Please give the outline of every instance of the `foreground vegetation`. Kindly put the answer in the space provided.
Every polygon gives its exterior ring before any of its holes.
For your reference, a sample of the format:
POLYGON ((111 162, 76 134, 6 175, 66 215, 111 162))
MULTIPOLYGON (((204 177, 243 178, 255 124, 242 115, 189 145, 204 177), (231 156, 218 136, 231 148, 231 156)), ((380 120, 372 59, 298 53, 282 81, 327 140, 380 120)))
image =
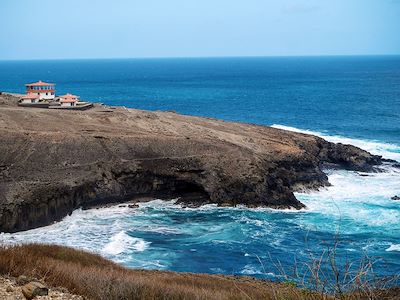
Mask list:
POLYGON ((6 247, 0 248, 0 274, 16 277, 22 275, 34 277, 41 279, 51 286, 61 286, 66 288, 71 292, 85 296, 91 299, 221 299, 299 299, 295 295, 300 292, 290 285, 269 283, 248 278, 239 278, 211 275, 155 271, 133 270, 124 268, 97 255, 65 247, 49 245, 30 244, 20 246, 6 247))
MULTIPOLYGON (((78 294, 90 299, 232 299, 336 299, 334 297, 319 293, 311 292, 305 289, 298 289, 294 284, 286 283, 275 283, 244 277, 232 277, 228 276, 156 271, 134 270, 127 269, 94 254, 61 246, 33 244, 8 247, 0 247, 0 275, 17 277, 21 275, 33 277, 42 280, 51 286, 67 288, 70 292, 78 294)), ((364 295, 341 295, 341 298, 352 299, 395 299, 399 290, 393 289, 392 290, 378 291, 374 294, 364 295)))

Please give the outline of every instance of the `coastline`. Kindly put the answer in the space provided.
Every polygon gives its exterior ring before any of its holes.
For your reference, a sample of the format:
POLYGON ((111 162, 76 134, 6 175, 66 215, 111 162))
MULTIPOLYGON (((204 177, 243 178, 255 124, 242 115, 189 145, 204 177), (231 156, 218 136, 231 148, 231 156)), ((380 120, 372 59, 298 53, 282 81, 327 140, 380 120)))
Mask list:
POLYGON ((397 299, 399 287, 380 288, 372 283, 362 281, 358 283, 349 291, 336 290, 337 286, 331 286, 332 290, 312 288, 312 282, 298 285, 292 281, 276 282, 261 280, 245 276, 232 276, 156 271, 126 269, 95 254, 66 247, 36 244, 29 244, 5 248, 0 246, 0 295, 10 295, 19 298, 24 291, 28 285, 37 282, 47 291, 41 295, 52 295, 51 299, 91 299, 100 300, 107 299, 111 300, 126 299, 224 299, 282 299, 293 300, 302 299, 315 300, 319 299, 330 300, 340 299, 355 300, 380 299, 397 299))
MULTIPOLYGON (((94 208, 115 205, 128 205, 129 202, 135 203, 139 202, 143 203, 153 199, 159 195, 164 196, 165 199, 171 199, 172 195, 167 196, 164 192, 158 193, 147 193, 144 195, 133 195, 135 199, 132 201, 132 195, 127 195, 126 198, 118 197, 116 202, 111 200, 115 200, 115 198, 104 198, 104 202, 96 200, 94 201, 85 202, 78 206, 84 208, 94 208)), ((353 156, 351 160, 353 164, 350 166, 342 163, 340 164, 330 163, 332 162, 327 163, 317 164, 317 165, 323 173, 323 167, 327 165, 338 169, 349 170, 356 169, 361 170, 363 174, 371 174, 370 172, 378 171, 380 167, 380 158, 378 156, 370 156, 370 157, 379 159, 372 164, 368 166, 364 164, 354 164, 360 162, 353 156)), ((328 177, 322 178, 321 181, 314 181, 304 182, 302 180, 300 185, 292 184, 293 192, 304 191, 315 191, 320 187, 329 185, 328 177)), ((213 119, 206 119, 205 122, 212 122, 213 124, 217 123, 219 131, 221 130, 220 126, 239 126, 239 128, 246 128, 246 135, 251 134, 253 130, 258 131, 268 130, 268 128, 261 126, 234 123, 221 121, 213 119)), ((204 204, 214 203, 200 194, 195 195, 185 192, 185 193, 180 192, 174 195, 185 198, 185 195, 192 199, 190 200, 197 199, 194 203, 190 201, 183 201, 179 202, 184 206, 192 206, 197 207, 204 204)), ((303 143, 312 143, 315 138, 314 136, 299 134, 294 134, 280 130, 275 131, 284 137, 287 133, 290 141, 292 139, 297 140, 298 138, 302 148, 302 150, 307 149, 303 143)), ((92 128, 89 129, 83 128, 87 132, 94 136, 95 141, 96 139, 102 141, 115 137, 105 130, 100 132, 92 128)), ((143 112, 145 118, 152 121, 156 120, 165 114, 161 112, 153 113, 144 111, 126 110, 124 108, 124 112, 133 113, 140 117, 143 112)), ((158 163, 164 163, 165 159, 158 156, 154 157, 148 158, 146 157, 136 161, 150 161, 158 163)), ((27 115, 31 115, 37 118, 38 116, 44 120, 48 119, 50 115, 39 113, 37 116, 36 112, 40 109, 33 109, 33 113, 27 112, 27 115)), ((234 206, 243 203, 221 202, 213 202, 222 207, 227 206, 234 206)), ((193 123, 192 117, 173 114, 169 117, 172 118, 185 119, 188 118, 193 123)), ((354 153, 362 154, 367 153, 355 147, 349 147, 353 151, 358 150, 354 153)), ((24 131, 28 137, 32 134, 39 134, 33 130, 25 130, 24 131)), ((170 155, 170 160, 171 158, 175 164, 177 162, 181 164, 178 159, 179 157, 170 155)), ((262 207, 262 204, 253 205, 252 203, 247 203, 247 207, 262 207)), ((287 208, 291 206, 282 206, 266 205, 265 207, 271 208, 276 207, 287 208)), ((196 125, 203 122, 203 118, 196 118, 195 117, 196 125)), ((46 132, 47 138, 53 138, 54 134, 53 132, 46 132)), ((108 117, 110 114, 109 112, 105 113, 106 110, 102 107, 100 107, 102 112, 108 117)), ((59 145, 63 145, 63 140, 58 137, 57 142, 59 145)), ((306 165, 297 170, 304 172, 304 168, 311 167, 306 165)), ((59 127, 54 133, 59 134, 63 132, 59 127)), ((118 114, 122 108, 118 108, 112 109, 113 113, 116 110, 118 114)), ((90 114, 83 113, 84 118, 90 117, 90 114)), ((296 160, 289 160, 292 162, 303 157, 294 157, 296 160)), ((189 159, 197 158, 199 156, 193 155, 189 159)), ((184 140, 187 140, 187 133, 185 133, 184 140)), ((144 139, 141 137, 140 141, 145 141, 148 137, 144 139)), ((199 168, 195 169, 195 173, 198 173, 199 168)), ((251 155, 248 150, 245 155, 251 155)), ((189 170, 193 172, 193 168, 190 166, 189 170)), ((260 155, 260 151, 257 151, 257 155, 260 155)), ((126 163, 129 161, 125 160, 122 162, 126 163)), ((200 173, 205 171, 202 168, 200 173)), ((72 113, 73 116, 78 113, 72 113)), ((386 162, 383 158, 381 161, 386 162)), ((155 123, 151 122, 151 126, 155 123)), ((319 137, 315 140, 319 141, 319 137)), ((286 152, 289 148, 285 148, 286 152)), ((167 120, 170 122, 171 118, 167 120)), ((272 134, 269 131, 268 134, 272 134)), ((162 133, 163 136, 166 133, 162 133)), ((331 145, 330 143, 325 145, 331 145)), ((285 165, 281 165, 283 168, 285 165)), ((314 176, 312 180, 315 180, 314 176)), ((137 208, 133 208, 134 211, 137 208)), ((5 174, 3 169, 3 174, 5 174)), ((146 125, 150 123, 146 123, 146 125)), ((291 146, 297 145, 295 144, 291 146)), ((168 114, 172 113, 165 113, 168 114)))
POLYGON ((330 184, 321 168, 326 165, 355 171, 372 172, 382 163, 380 157, 350 145, 334 144, 314 136, 261 126, 180 115, 175 113, 142 111, 131 109, 117 108, 111 109, 101 106, 85 111, 58 111, 17 107, 8 99, 8 105, 0 105, 3 121, 0 134, 2 138, 1 151, 10 154, 2 157, 2 169, 0 187, 4 192, 0 212, 0 230, 8 232, 15 232, 49 224, 69 214, 76 208, 128 201, 138 197, 148 197, 164 199, 180 198, 179 202, 194 206, 211 203, 215 203, 221 206, 234 206, 241 204, 250 207, 264 206, 274 208, 304 208, 303 204, 294 197, 294 192, 307 189, 314 190, 330 184))
POLYGON ((190 1, 183 2, 107 1, 26 1, 0 0, 2 45, 0 49, 0 300, 400 300, 400 37, 396 28, 400 26, 400 0, 376 1, 313 1, 301 0, 242 2, 190 1))

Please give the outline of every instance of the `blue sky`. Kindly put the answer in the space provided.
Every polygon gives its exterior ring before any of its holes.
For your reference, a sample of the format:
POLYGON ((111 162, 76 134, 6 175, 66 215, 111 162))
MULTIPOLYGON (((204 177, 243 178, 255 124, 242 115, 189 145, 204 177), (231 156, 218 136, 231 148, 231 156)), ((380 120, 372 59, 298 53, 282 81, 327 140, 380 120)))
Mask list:
POLYGON ((0 59, 106 58, 153 57, 245 56, 296 55, 317 55, 400 54, 400 0, 206 0, 98 0, 94 1, 72 0, 0 0, 0 59))

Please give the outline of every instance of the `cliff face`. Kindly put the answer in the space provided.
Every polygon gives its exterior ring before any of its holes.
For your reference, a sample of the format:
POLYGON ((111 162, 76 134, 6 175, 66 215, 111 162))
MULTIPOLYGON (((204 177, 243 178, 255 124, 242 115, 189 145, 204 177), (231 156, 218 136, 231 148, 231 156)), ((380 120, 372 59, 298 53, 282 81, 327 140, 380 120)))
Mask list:
POLYGON ((327 177, 321 170, 322 163, 333 164, 350 170, 372 171, 374 165, 380 164, 380 158, 353 146, 330 143, 318 137, 285 131, 267 127, 186 116, 168 112, 151 112, 119 108, 108 108, 99 106, 87 111, 63 111, 29 108, 20 108, 10 104, 9 98, 0 100, 0 231, 10 232, 32 228, 48 224, 65 216, 77 208, 112 202, 122 202, 140 197, 179 198, 181 202, 194 204, 215 203, 226 205, 244 204, 250 206, 265 206, 277 208, 302 208, 303 204, 294 197, 293 192, 300 189, 316 188, 328 184, 327 177))

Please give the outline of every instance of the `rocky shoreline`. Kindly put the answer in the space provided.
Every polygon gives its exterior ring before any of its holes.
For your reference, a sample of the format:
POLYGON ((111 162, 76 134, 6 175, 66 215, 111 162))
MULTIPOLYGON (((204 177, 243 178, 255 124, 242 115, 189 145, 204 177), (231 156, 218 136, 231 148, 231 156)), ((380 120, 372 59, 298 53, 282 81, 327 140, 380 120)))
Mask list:
POLYGON ((98 105, 87 111, 64 111, 17 107, 14 95, 0 95, 0 232, 13 232, 47 225, 64 217, 79 207, 86 208, 111 203, 119 203, 140 199, 158 198, 165 199, 178 198, 181 203, 194 206, 210 203, 226 206, 241 204, 251 207, 263 206, 275 208, 291 208, 300 209, 305 206, 294 197, 294 192, 329 185, 327 177, 322 170, 325 166, 364 172, 374 172, 382 162, 381 158, 353 146, 327 142, 319 137, 262 126, 180 115, 172 112, 153 112, 98 105))
POLYGON ((49 288, 43 283, 36 279, 29 279, 25 276, 20 276, 17 278, 9 276, 0 276, 0 299, 11 300, 23 300, 27 299, 46 300, 83 300, 84 297, 77 295, 72 294, 68 292, 68 290, 62 287, 54 288, 49 288), (30 288, 36 282, 44 287, 43 289, 45 292, 41 294, 34 289, 30 288))

